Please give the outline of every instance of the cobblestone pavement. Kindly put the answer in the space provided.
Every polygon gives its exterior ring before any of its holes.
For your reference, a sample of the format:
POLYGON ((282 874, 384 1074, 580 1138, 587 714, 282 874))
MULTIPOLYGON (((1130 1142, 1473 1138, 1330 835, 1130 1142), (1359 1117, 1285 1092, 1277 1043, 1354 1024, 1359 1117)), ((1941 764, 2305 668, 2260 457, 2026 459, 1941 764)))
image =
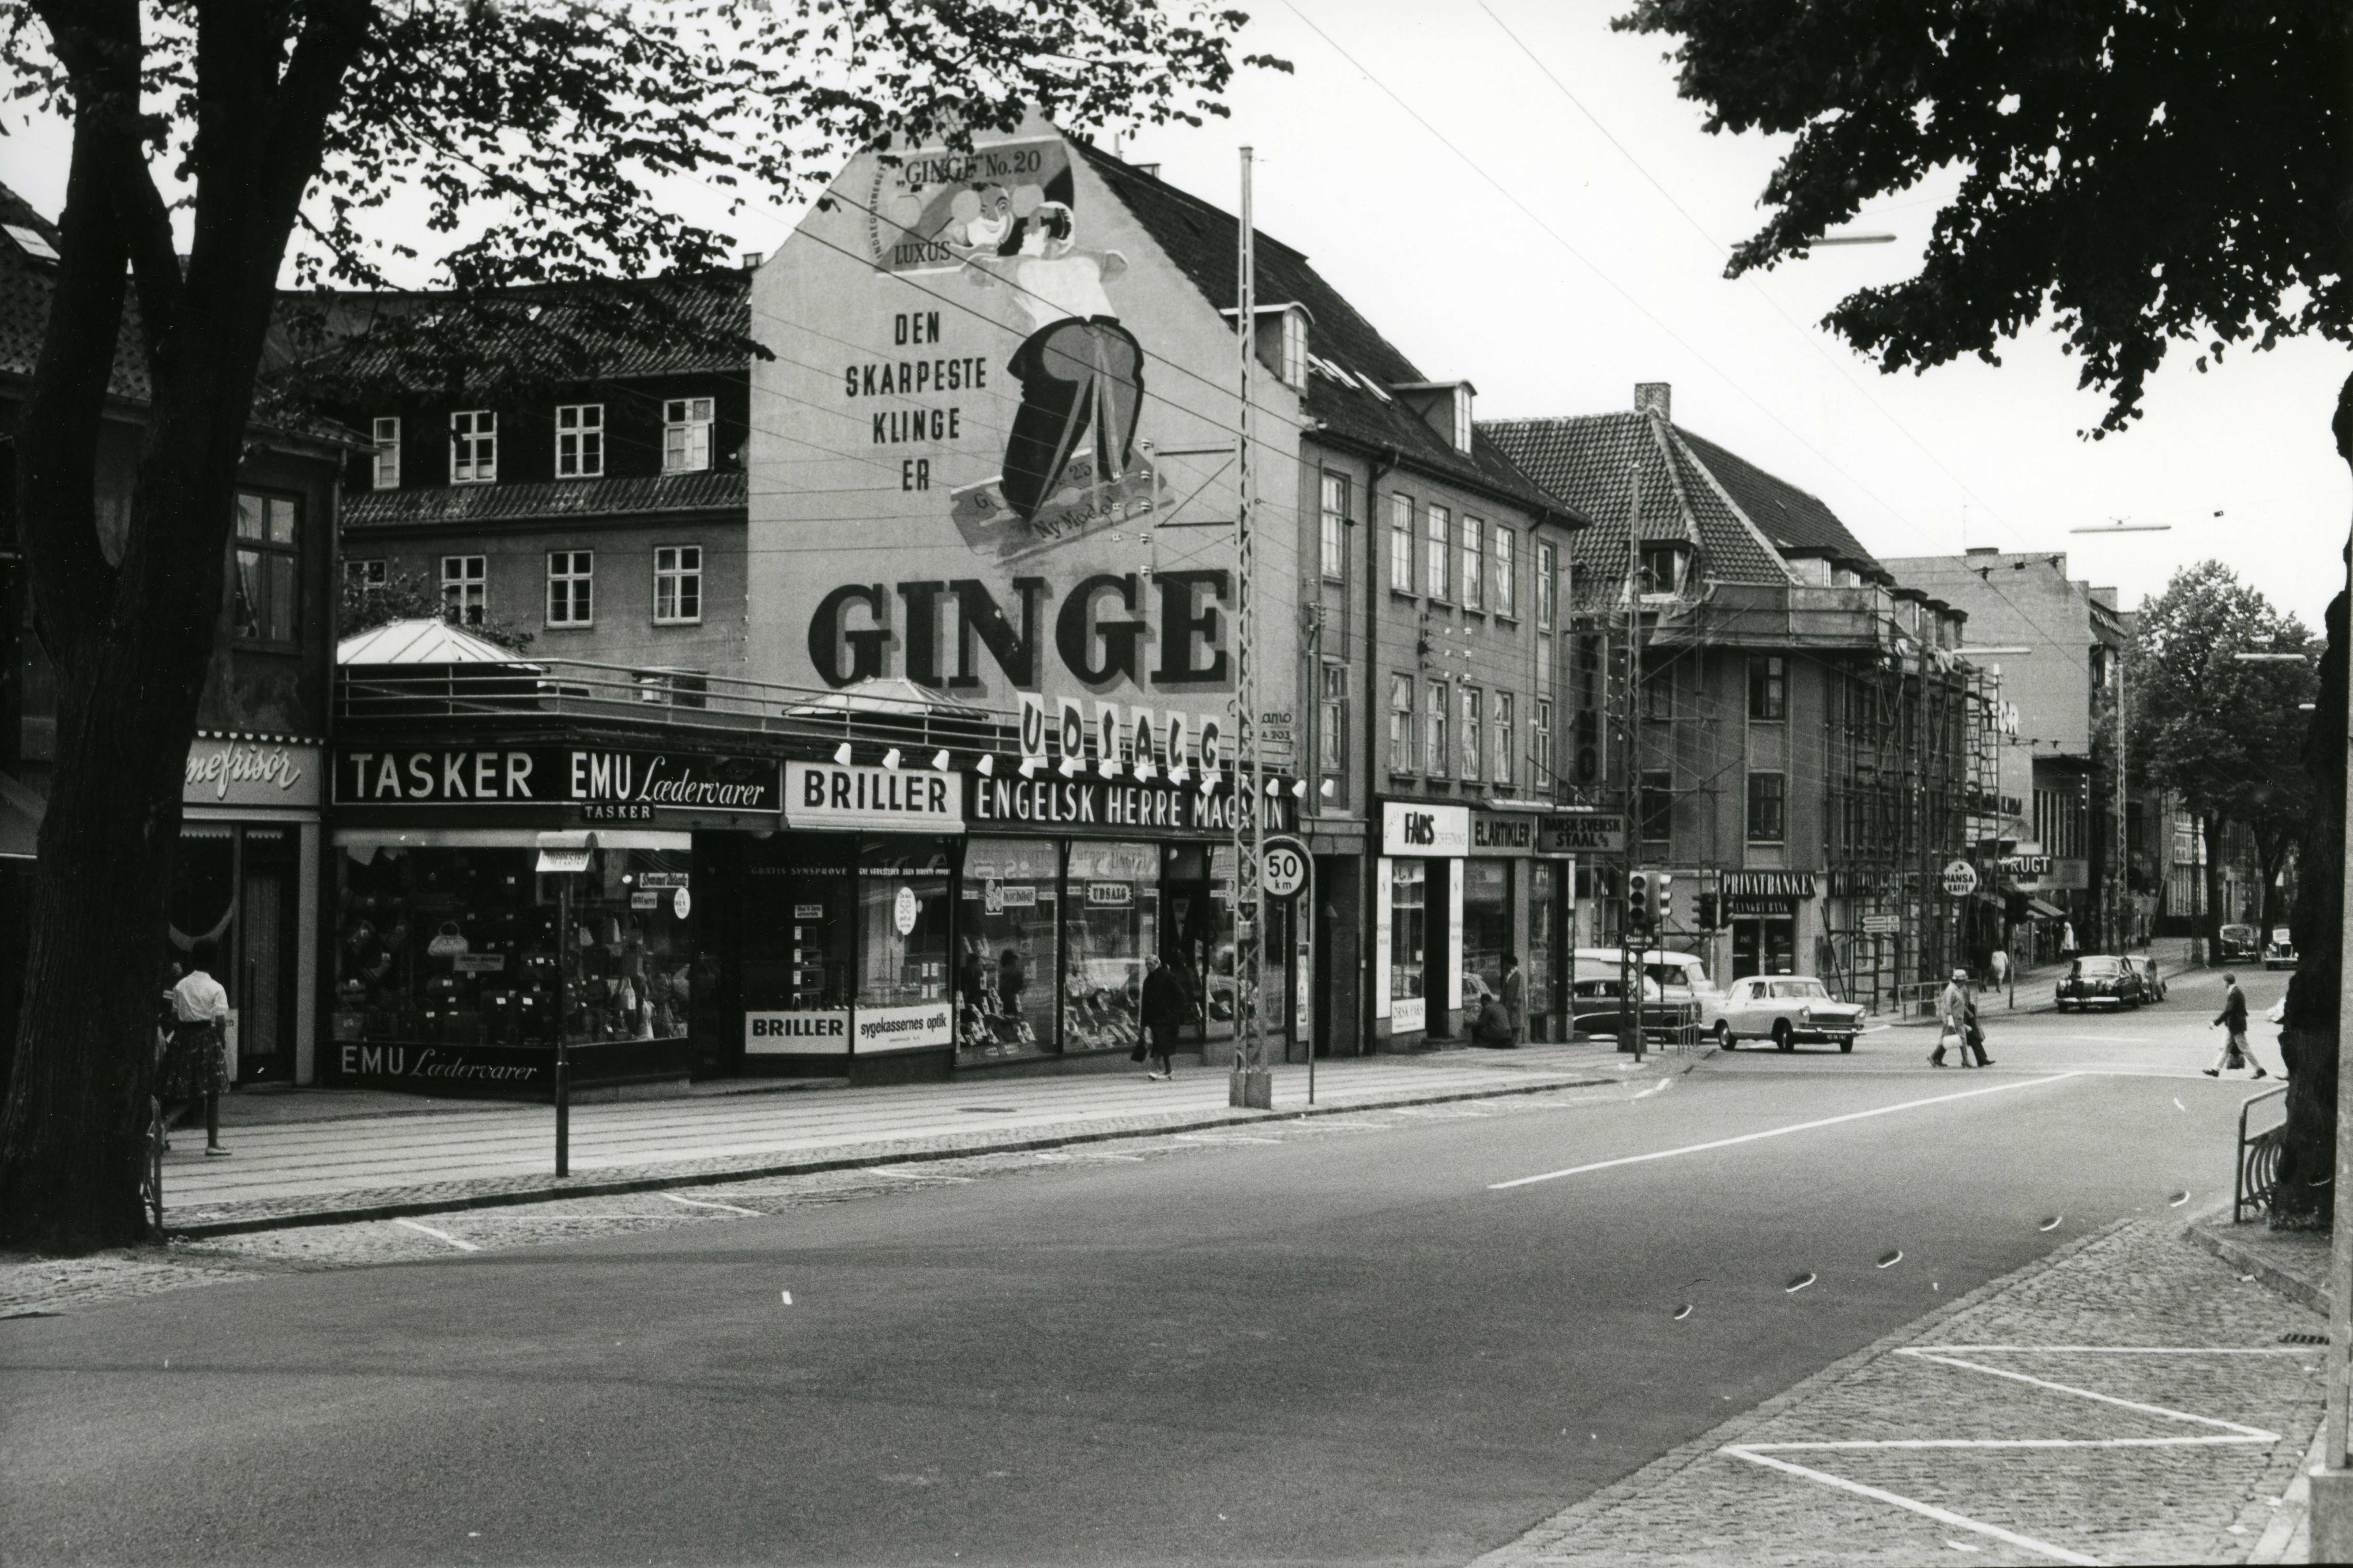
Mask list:
POLYGON ((2125 1221, 1953 1303, 1544 1521, 1517 1542, 1481 1559, 1479 1568, 1620 1564, 2249 1562, 2281 1561, 2294 1523, 2281 1517, 2324 1410, 2319 1349, 2283 1338, 2325 1331, 2321 1318, 2232 1269, 2182 1236, 2179 1218, 2125 1221))
POLYGON ((893 1166, 887 1152, 871 1153, 867 1164, 807 1173, 585 1194, 349 1223, 295 1226, 190 1238, 66 1260, 0 1254, 0 1317, 84 1311, 117 1300, 195 1286, 257 1279, 278 1274, 419 1260, 461 1251, 501 1250, 760 1216, 807 1205, 882 1197, 930 1183, 1014 1178, 1066 1164, 1211 1157, 1219 1150, 1296 1140, 1366 1137, 1429 1121, 1564 1112, 1623 1102, 1658 1090, 1659 1081, 1580 1086, 1415 1105, 1348 1109, 1344 1113, 1253 1120, 1240 1125, 1103 1139, 1098 1125, 1088 1141, 1049 1149, 1012 1148, 893 1166))

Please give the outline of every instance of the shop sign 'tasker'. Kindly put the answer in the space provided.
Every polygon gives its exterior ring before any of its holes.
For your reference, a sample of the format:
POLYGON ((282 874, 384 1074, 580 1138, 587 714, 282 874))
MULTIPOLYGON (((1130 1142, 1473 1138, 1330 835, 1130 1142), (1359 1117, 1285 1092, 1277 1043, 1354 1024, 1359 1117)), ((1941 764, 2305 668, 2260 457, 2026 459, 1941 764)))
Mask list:
POLYGON ((658 808, 772 813, 779 809, 778 765, 774 760, 659 752, 533 746, 519 748, 344 750, 338 752, 332 781, 335 804, 423 806, 577 806, 591 819, 649 820, 658 808))

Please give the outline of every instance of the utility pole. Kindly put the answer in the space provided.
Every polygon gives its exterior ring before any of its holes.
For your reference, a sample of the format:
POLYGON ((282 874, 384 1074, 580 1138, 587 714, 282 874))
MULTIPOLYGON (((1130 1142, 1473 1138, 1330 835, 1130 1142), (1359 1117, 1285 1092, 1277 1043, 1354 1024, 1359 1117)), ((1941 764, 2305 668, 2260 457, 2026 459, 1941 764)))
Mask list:
POLYGON ((2126 686, 2125 649, 2119 646, 2114 658, 2115 689, 2114 771, 2115 774, 2115 855, 2110 879, 2114 907, 2111 928, 2119 953, 2128 949, 2128 837, 2126 826, 2126 686))
POLYGON ((1639 689, 1641 678, 1640 628, 1640 572, 1642 501, 1641 468, 1639 459, 1630 465, 1631 503, 1629 520, 1629 549, 1626 584, 1628 613, 1626 701, 1626 840, 1621 923, 1621 1018, 1631 1017, 1630 1050, 1639 1063, 1644 1056, 1641 973, 1633 960, 1631 910, 1632 879, 1641 841, 1641 826, 1636 816, 1640 804, 1639 689))
POLYGON ((1255 368, 1254 219, 1252 203, 1252 148, 1240 149, 1240 215, 1238 244, 1239 418, 1237 426, 1236 597, 1234 637, 1238 733, 1248 756, 1236 759, 1231 837, 1234 850, 1234 914, 1238 928, 1248 921, 1248 935, 1237 929, 1236 1061, 1229 1088, 1229 1104, 1264 1109, 1271 1107, 1271 1075, 1266 1061, 1264 1012, 1259 986, 1265 972, 1266 911, 1261 874, 1266 810, 1254 650, 1254 471, 1252 444, 1255 368))

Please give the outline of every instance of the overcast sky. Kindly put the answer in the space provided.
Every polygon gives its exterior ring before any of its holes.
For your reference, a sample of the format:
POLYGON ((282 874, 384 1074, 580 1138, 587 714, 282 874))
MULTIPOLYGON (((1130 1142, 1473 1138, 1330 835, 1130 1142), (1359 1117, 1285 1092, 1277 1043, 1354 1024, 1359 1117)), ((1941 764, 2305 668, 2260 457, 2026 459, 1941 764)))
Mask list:
MULTIPOLYGON (((2072 574, 2120 588, 2129 607, 2183 564, 2214 555, 2312 625, 2345 575, 2340 557, 2353 505, 2327 425, 2353 353, 2314 341, 2233 357, 2201 376, 2192 351, 2170 354, 2134 429, 2097 443, 2082 438, 2104 408, 2046 330, 2006 348, 1999 369, 1972 360, 1916 375, 1884 376, 1812 324, 1851 289, 1900 279, 1915 269, 1941 185, 1877 203, 1852 228, 1896 236, 1894 245, 1835 248, 1754 280, 1724 280, 1725 248, 1753 230, 1778 142, 1703 134, 1701 110, 1676 98, 1664 41, 1610 33, 1620 0, 1261 0, 1241 47, 1290 58, 1297 73, 1243 72, 1230 96, 1231 120, 1144 132, 1121 151, 1229 209, 1237 198, 1237 148, 1255 147, 1259 227, 1299 249, 1431 378, 1473 380, 1481 416, 1588 413, 1629 406, 1635 381, 1672 382, 1675 420, 1822 498, 1883 557, 1959 552, 1966 545, 2067 552, 2072 574), (2067 531, 2119 518, 2172 531, 2086 539, 2067 531)), ((0 141, 0 177, 51 213, 63 195, 62 135, 36 125, 0 141)), ((789 216, 735 224, 747 247, 773 247, 789 216)))

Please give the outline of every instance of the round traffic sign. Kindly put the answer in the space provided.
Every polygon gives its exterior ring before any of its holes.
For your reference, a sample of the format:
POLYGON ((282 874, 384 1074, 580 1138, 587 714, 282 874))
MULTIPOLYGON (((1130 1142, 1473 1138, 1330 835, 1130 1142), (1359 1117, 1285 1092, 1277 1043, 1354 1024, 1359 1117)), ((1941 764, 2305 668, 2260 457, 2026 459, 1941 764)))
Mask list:
POLYGON ((1940 882, 1945 893, 1955 898, 1963 898, 1974 892, 1978 887, 1979 879, 1976 870, 1967 860, 1956 859, 1945 866, 1940 882))
POLYGON ((1261 863, 1261 887, 1270 897, 1286 898, 1294 895, 1303 887, 1307 873, 1306 858, 1295 849, 1284 845, 1273 845, 1266 848, 1261 863))

